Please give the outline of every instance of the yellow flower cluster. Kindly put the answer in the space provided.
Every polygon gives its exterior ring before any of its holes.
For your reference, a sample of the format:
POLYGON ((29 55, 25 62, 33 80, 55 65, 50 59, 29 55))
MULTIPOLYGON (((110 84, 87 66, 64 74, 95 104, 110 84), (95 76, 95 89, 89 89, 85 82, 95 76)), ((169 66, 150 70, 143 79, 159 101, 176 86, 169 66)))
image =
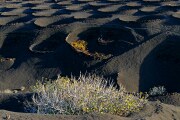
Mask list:
POLYGON ((87 48, 88 43, 86 41, 82 40, 75 40, 77 41, 73 41, 71 44, 72 47, 78 51, 83 53, 89 56, 93 56, 95 60, 96 59, 105 59, 105 55, 101 53, 96 52, 94 53, 90 53, 87 48))
POLYGON ((74 41, 71 43, 72 47, 76 48, 74 49, 84 52, 82 51, 87 51, 87 42, 83 40, 77 40, 75 41, 74 41))

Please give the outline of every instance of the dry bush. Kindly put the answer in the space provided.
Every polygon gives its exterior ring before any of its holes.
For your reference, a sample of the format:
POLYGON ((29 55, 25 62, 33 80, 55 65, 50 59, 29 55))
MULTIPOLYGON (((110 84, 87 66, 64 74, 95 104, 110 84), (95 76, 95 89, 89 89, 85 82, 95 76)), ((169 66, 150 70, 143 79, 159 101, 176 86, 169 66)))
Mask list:
POLYGON ((160 86, 158 87, 154 87, 150 89, 149 94, 149 95, 153 96, 160 95, 164 95, 166 92, 166 88, 164 86, 160 86))
POLYGON ((124 88, 121 85, 120 90, 118 90, 113 87, 113 83, 107 86, 107 80, 101 77, 96 76, 91 74, 87 75, 83 75, 79 74, 81 75, 77 79, 73 77, 69 78, 65 77, 59 77, 56 81, 52 82, 50 81, 43 84, 43 83, 39 82, 34 86, 32 88, 33 91, 37 93, 37 94, 33 96, 33 101, 35 105, 35 107, 33 106, 29 106, 36 112, 46 114, 57 114, 76 115, 80 115, 90 113, 98 113, 102 114, 104 113, 108 113, 116 115, 126 116, 133 112, 137 112, 143 108, 147 101, 146 96, 143 97, 141 94, 135 94, 137 95, 131 94, 126 92, 124 88))

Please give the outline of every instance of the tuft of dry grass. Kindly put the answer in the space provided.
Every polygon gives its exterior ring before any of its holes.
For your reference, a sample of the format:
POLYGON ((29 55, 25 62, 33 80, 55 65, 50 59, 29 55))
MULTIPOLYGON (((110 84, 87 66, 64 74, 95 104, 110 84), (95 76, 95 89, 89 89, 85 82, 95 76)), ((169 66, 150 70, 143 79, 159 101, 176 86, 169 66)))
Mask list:
POLYGON ((166 88, 164 86, 160 86, 158 87, 154 87, 150 89, 149 94, 149 95, 153 96, 160 95, 164 95, 166 92, 166 88))
POLYGON ((65 77, 60 77, 55 81, 50 81, 45 83, 39 82, 34 86, 32 86, 32 90, 37 93, 37 94, 33 96, 33 102, 35 106, 30 106, 30 108, 32 108, 34 112, 45 114, 57 114, 76 115, 80 115, 90 113, 101 113, 99 114, 108 113, 116 115, 125 116, 126 116, 133 112, 137 112, 143 108, 147 101, 147 96, 143 96, 140 94, 133 94, 127 93, 125 89, 121 86, 119 91, 113 87, 113 84, 108 85, 107 80, 106 80, 102 77, 97 76, 93 74, 85 75, 80 74, 80 75, 76 80, 76 78, 72 76, 71 78, 65 77))

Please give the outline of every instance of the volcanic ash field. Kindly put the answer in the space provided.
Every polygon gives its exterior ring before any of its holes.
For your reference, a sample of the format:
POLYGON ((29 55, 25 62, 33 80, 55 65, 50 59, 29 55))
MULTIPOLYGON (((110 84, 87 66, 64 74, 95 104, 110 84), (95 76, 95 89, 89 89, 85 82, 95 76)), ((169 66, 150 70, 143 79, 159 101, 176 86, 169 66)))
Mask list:
POLYGON ((116 119, 120 120, 133 119, 145 119, 150 120, 161 119, 165 120, 176 119, 180 119, 180 64, 180 1, 176 0, 107 0, 103 1, 85 0, 77 0, 73 1, 69 0, 49 1, 24 1, 12 1, 0 2, 0 92, 0 110, 0 116, 4 116, 4 113, 11 114, 11 119, 38 119, 36 120, 45 119, 81 119, 116 119), (103 76, 108 79, 113 79, 117 87, 122 85, 126 88, 128 92, 147 92, 155 86, 163 86, 167 89, 168 94, 151 98, 149 105, 143 111, 128 117, 113 116, 108 114, 102 115, 64 116, 43 116, 43 115, 16 113, 17 112, 23 112, 23 102, 30 98, 31 93, 29 93, 30 87, 43 77, 49 79, 56 79, 58 75, 67 76, 77 76, 81 73, 94 73, 98 75, 103 76), (13 94, 5 94, 8 91, 13 94))

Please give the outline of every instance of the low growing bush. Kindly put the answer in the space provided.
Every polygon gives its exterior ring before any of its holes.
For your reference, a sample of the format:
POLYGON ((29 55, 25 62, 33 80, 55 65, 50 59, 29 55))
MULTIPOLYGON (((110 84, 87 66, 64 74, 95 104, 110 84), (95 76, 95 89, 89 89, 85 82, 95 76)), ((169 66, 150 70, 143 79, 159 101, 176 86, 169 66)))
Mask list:
POLYGON ((81 75, 80 73, 80 75, 77 79, 74 77, 69 78, 65 77, 60 77, 55 81, 51 81, 44 83, 38 82, 34 87, 33 85, 32 90, 37 93, 33 96, 33 102, 35 106, 31 106, 28 108, 32 108, 33 111, 38 113, 47 114, 57 114, 76 115, 80 115, 90 113, 98 113, 102 114, 104 113, 108 113, 116 115, 126 116, 133 112, 137 112, 143 108, 147 101, 147 96, 142 96, 142 94, 138 94, 134 95, 134 94, 127 93, 123 87, 121 85, 119 90, 113 87, 113 84, 108 84, 106 80, 104 78, 96 76, 91 74, 87 75, 81 75))
POLYGON ((150 89, 149 94, 149 95, 153 96, 160 95, 164 95, 166 92, 166 88, 164 86, 160 86, 158 87, 154 87, 150 89))

